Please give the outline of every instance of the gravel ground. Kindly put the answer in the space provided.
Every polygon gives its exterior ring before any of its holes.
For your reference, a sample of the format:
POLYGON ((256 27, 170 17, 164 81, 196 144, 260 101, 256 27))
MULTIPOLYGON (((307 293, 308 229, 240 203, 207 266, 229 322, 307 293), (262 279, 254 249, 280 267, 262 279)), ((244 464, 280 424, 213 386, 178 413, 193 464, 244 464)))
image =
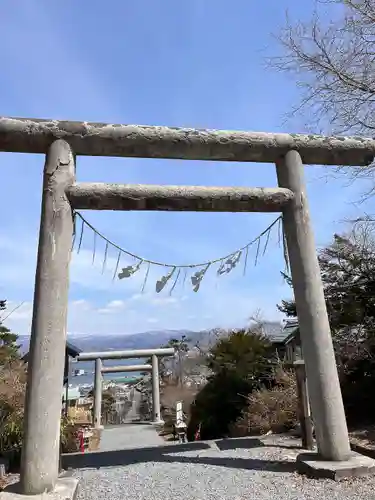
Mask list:
POLYGON ((248 439, 236 440, 228 440, 199 444, 203 449, 191 449, 199 443, 192 443, 182 448, 177 445, 170 445, 140 450, 109 453, 106 465, 113 464, 99 469, 74 470, 74 476, 81 478, 78 500, 198 500, 244 500, 248 499, 261 500, 346 500, 358 498, 366 500, 375 500, 375 477, 364 478, 341 482, 309 479, 296 473, 294 467, 295 456, 300 452, 294 447, 296 443, 289 438, 267 437, 260 442, 248 439), (177 451, 184 449, 189 451, 177 451))

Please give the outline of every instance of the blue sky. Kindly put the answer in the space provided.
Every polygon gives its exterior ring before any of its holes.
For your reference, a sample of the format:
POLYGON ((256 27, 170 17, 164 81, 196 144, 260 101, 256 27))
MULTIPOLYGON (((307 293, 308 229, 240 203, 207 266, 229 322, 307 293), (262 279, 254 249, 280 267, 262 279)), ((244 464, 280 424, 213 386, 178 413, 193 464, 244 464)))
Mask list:
MULTIPOLYGON (((272 4, 268 2, 193 0, 188 2, 139 0, 133 2, 121 0, 101 1, 2 0, 0 8, 0 29, 7 46, 1 53, 0 98, 2 115, 205 128, 305 132, 301 122, 284 123, 284 115, 298 100, 298 90, 293 80, 266 68, 266 57, 280 52, 273 36, 283 25, 287 8, 298 18, 307 17, 313 6, 313 1, 283 0, 272 4)), ((72 260, 68 332, 77 333, 129 333, 150 330, 185 328, 193 329, 240 326, 258 309, 268 319, 280 318, 275 304, 290 293, 279 276, 284 267, 282 252, 273 240, 266 255, 254 269, 250 259, 245 277, 241 266, 231 274, 217 279, 214 271, 208 273, 197 295, 187 286, 177 286, 172 295, 167 292, 155 293, 155 280, 163 273, 152 268, 146 292, 141 295, 142 273, 129 280, 111 282, 116 254, 109 254, 107 273, 101 274, 100 259, 104 251, 104 245, 97 250, 97 265, 92 266, 92 236, 88 235, 81 252, 72 260)), ((130 213, 90 212, 84 214, 95 227, 122 247, 150 259, 186 264, 213 259, 235 250, 257 236, 275 217, 262 214, 130 213)), ((24 305, 13 314, 7 323, 21 334, 29 333, 40 209, 43 157, 0 153, 3 216, 0 237, 0 296, 8 299, 11 306, 24 300, 24 305)), ((274 165, 240 164, 141 159, 77 158, 77 176, 79 181, 165 184, 251 186, 275 186, 276 180, 274 165)), ((334 231, 343 231, 342 218, 361 212, 349 202, 357 199, 363 185, 348 186, 345 179, 327 178, 327 169, 307 166, 306 172, 317 245, 328 244, 334 231)))

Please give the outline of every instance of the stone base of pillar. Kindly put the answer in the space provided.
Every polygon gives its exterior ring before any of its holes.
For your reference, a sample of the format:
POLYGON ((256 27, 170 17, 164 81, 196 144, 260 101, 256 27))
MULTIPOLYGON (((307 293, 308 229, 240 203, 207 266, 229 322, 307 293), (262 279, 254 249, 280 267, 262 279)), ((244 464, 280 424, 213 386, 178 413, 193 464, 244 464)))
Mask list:
POLYGON ((159 420, 155 421, 151 421, 150 424, 156 426, 160 426, 164 425, 165 422, 162 420, 159 420))
POLYGON ((77 495, 77 491, 79 480, 72 477, 59 477, 56 482, 55 487, 52 492, 30 495, 20 494, 20 484, 16 483, 6 487, 4 491, 0 492, 0 500, 74 500, 77 495))
POLYGON ((321 459, 317 453, 302 453, 297 456, 296 464, 297 466, 297 471, 310 477, 317 478, 325 478, 338 481, 338 480, 363 476, 375 473, 375 460, 358 453, 353 452, 347 461, 326 461, 321 459))

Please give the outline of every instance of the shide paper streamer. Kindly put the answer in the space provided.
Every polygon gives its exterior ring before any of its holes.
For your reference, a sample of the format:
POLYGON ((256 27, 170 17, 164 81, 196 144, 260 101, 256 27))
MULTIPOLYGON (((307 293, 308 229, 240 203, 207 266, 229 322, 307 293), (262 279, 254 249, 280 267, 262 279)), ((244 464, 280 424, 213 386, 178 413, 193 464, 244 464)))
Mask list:
POLYGON ((249 250, 251 246, 256 246, 256 253, 254 265, 257 265, 260 255, 264 256, 269 243, 271 231, 278 225, 279 243, 282 243, 284 250, 284 257, 286 264, 288 260, 284 233, 282 227, 282 216, 280 216, 255 238, 241 248, 225 256, 201 263, 179 265, 149 260, 124 249, 107 238, 86 220, 80 213, 74 211, 74 230, 72 248, 74 250, 77 233, 77 221, 80 221, 80 226, 77 249, 78 254, 82 248, 83 235, 90 231, 93 235, 93 250, 92 263, 96 260, 97 238, 105 241, 105 252, 102 267, 102 274, 105 269, 109 249, 111 248, 117 252, 117 259, 112 279, 121 279, 130 278, 145 267, 145 274, 142 286, 142 292, 144 291, 148 280, 151 267, 162 267, 167 271, 155 282, 155 291, 159 294, 171 281, 170 295, 173 291, 182 275, 182 286, 190 273, 190 280, 193 291, 197 293, 209 268, 217 265, 217 276, 228 274, 242 262, 243 266, 243 275, 246 274, 249 250), (130 257, 136 261, 133 265, 128 265, 120 270, 121 259, 125 256, 130 257))

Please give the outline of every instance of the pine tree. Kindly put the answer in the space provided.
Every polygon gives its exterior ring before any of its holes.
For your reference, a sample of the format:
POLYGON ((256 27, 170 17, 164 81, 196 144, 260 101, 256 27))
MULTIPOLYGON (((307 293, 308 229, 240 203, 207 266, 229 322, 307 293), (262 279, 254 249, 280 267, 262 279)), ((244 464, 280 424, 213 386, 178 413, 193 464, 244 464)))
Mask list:
MULTIPOLYGON (((14 333, 8 328, 3 324, 1 317, 0 318, 0 366, 3 366, 15 360, 20 359, 19 349, 20 347, 17 343, 18 339, 18 335, 14 333)), ((0 300, 0 312, 6 310, 6 300, 0 300)))
MULTIPOLYGON (((360 231, 353 230, 349 235, 334 235, 333 242, 319 253, 319 261, 326 302, 331 328, 336 342, 340 339, 346 343, 350 342, 357 347, 365 341, 370 339, 375 340, 375 242, 371 236, 360 231)), ((296 308, 294 299, 290 300, 283 300, 277 308, 289 317, 296 316, 296 308)), ((291 285, 291 279, 284 275, 287 283, 291 285)))

